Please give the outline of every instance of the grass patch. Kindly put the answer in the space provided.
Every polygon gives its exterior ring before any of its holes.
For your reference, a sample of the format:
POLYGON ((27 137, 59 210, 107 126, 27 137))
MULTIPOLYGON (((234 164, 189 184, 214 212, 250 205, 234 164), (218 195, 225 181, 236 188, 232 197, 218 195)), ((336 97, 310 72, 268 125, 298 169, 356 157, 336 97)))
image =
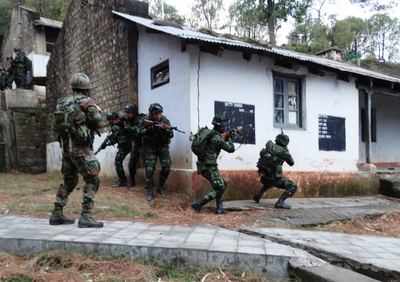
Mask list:
POLYGON ((31 282, 35 281, 30 277, 25 275, 16 274, 18 275, 13 275, 9 277, 4 278, 0 278, 0 281, 3 282, 31 282))

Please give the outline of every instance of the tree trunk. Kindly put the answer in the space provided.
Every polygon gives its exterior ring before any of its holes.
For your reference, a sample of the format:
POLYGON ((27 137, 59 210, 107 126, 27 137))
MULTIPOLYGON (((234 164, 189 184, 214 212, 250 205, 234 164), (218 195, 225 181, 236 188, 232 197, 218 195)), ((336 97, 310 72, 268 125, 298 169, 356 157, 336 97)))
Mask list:
POLYGON ((268 0, 266 10, 267 8, 267 16, 268 28, 269 38, 269 42, 272 46, 276 46, 276 32, 275 34, 276 29, 276 25, 275 8, 275 1, 273 0, 268 0))
POLYGON ((275 23, 274 19, 269 19, 268 22, 268 28, 269 38, 269 42, 272 46, 276 46, 276 38, 275 27, 275 23))

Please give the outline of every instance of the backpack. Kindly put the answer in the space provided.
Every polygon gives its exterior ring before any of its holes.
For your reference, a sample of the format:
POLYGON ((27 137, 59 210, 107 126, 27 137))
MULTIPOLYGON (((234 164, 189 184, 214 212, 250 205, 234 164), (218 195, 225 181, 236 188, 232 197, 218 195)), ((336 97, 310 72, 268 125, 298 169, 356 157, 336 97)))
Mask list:
POLYGON ((72 123, 73 115, 79 114, 81 112, 80 105, 81 101, 88 97, 81 95, 71 96, 60 98, 57 102, 56 110, 53 116, 53 126, 55 133, 59 140, 67 136, 68 136, 69 132, 73 125, 72 123))
POLYGON ((204 157, 208 144, 209 139, 213 136, 213 131, 205 127, 199 130, 193 137, 193 139, 191 147, 193 153, 199 158, 200 158, 204 157))
POLYGON ((277 157, 275 156, 273 148, 274 144, 270 141, 269 141, 264 149, 261 151, 259 161, 258 159, 257 168, 258 168, 262 170, 266 170, 271 169, 271 168, 276 166, 277 157))

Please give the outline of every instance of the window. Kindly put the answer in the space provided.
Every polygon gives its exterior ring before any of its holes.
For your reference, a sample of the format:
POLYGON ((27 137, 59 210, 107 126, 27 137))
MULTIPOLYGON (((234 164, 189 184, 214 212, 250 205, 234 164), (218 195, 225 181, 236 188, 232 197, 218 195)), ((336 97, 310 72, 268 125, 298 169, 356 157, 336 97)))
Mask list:
POLYGON ((274 79, 274 123, 275 127, 296 128, 302 128, 302 104, 301 83, 300 79, 277 76, 274 79))
POLYGON ((170 79, 169 65, 169 61, 167 60, 152 68, 151 71, 151 88, 154 89, 161 86, 166 84, 169 83, 170 79))

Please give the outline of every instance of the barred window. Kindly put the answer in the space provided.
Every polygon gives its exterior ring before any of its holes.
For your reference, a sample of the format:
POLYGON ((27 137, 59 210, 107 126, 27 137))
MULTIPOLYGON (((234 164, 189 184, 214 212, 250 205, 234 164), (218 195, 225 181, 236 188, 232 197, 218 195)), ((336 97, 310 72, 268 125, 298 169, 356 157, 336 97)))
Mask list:
POLYGON ((280 76, 274 76, 274 126, 284 128, 303 128, 302 119, 302 106, 301 79, 296 78, 292 78, 280 76))

